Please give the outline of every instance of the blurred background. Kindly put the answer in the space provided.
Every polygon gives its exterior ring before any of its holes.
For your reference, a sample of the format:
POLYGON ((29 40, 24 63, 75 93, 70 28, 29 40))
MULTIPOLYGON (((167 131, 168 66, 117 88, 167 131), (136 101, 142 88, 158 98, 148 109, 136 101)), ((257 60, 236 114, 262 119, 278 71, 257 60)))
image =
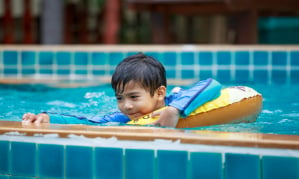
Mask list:
POLYGON ((0 0, 0 44, 299 44, 299 0, 0 0))

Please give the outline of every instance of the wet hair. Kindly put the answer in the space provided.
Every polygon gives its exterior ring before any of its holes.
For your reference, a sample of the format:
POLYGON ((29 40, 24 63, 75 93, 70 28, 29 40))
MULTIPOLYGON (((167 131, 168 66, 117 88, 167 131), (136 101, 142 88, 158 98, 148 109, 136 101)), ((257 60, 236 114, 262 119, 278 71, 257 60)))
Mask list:
POLYGON ((150 92, 151 96, 153 96, 156 89, 157 89, 162 85, 166 87, 167 85, 165 68, 160 62, 153 58, 142 53, 137 53, 137 54, 130 56, 126 58, 118 64, 112 76, 111 84, 116 94, 124 92, 125 85, 132 81, 133 82, 138 83, 146 90, 150 92))

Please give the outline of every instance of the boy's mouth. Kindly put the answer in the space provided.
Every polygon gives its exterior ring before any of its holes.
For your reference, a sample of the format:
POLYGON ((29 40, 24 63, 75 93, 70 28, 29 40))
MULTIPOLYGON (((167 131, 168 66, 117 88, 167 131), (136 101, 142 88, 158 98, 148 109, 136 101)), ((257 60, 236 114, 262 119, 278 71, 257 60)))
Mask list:
POLYGON ((130 114, 127 114, 128 116, 131 120, 135 120, 141 117, 142 115, 138 113, 134 113, 130 114))

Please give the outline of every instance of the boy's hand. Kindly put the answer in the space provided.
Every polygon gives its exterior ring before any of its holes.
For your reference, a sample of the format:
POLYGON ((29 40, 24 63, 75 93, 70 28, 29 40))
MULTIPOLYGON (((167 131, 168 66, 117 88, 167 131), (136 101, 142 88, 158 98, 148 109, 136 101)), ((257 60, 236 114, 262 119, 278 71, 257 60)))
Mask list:
POLYGON ((22 123, 33 123, 37 124, 44 123, 48 123, 50 122, 50 118, 49 115, 45 114, 46 113, 41 113, 36 115, 32 113, 27 113, 23 115, 22 120, 23 120, 22 123))
POLYGON ((153 117, 154 116, 160 115, 160 118, 156 121, 151 124, 154 125, 169 127, 176 127, 177 124, 180 116, 179 111, 179 110, 174 107, 170 106, 169 106, 164 109, 165 110, 153 112, 151 116, 153 117))

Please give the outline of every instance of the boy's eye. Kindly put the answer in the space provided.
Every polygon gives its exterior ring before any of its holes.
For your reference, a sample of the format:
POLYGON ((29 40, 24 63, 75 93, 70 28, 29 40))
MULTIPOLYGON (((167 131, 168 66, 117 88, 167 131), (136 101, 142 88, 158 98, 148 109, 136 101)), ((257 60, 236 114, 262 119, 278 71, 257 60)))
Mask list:
POLYGON ((118 96, 116 97, 117 101, 123 100, 122 99, 122 97, 118 96))
POLYGON ((135 99, 139 97, 140 96, 131 96, 132 99, 135 99))

